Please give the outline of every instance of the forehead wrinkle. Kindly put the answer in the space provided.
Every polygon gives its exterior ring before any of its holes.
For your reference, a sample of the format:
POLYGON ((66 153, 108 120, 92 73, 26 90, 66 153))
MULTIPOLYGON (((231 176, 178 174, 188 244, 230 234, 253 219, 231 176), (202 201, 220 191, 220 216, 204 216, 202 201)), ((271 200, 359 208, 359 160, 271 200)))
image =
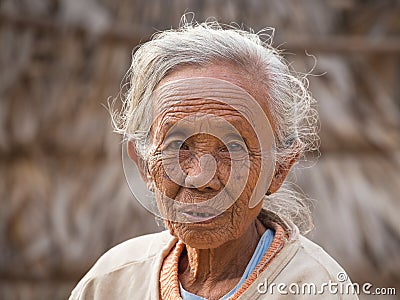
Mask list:
POLYGON ((213 105, 218 101, 228 106, 234 107, 242 113, 245 113, 251 119, 254 113, 259 111, 259 105, 253 97, 246 91, 242 88, 232 83, 223 80, 212 78, 193 78, 189 79, 185 79, 168 82, 157 89, 154 94, 154 100, 155 106, 162 110, 163 109, 170 106, 178 106, 182 101, 184 106, 190 105, 194 106, 199 105, 205 105, 213 101, 213 105), (190 101, 190 103, 185 103, 186 101, 190 101))
POLYGON ((194 134, 202 134, 200 133, 210 134, 223 139, 230 135, 234 134, 240 136, 246 135, 250 131, 241 129, 243 126, 243 118, 239 116, 234 116, 228 119, 219 119, 209 118, 205 115, 199 115, 197 120, 180 119, 174 118, 177 122, 174 120, 169 119, 166 121, 162 121, 161 120, 159 134, 160 132, 163 138, 167 138, 170 134, 172 135, 179 134, 186 137, 190 136, 194 134))
POLYGON ((215 99, 209 99, 187 98, 184 100, 178 100, 180 101, 172 100, 171 102, 167 100, 161 101, 162 105, 157 106, 156 113, 157 117, 161 116, 163 118, 177 118, 181 119, 192 116, 195 118, 197 114, 206 115, 204 114, 214 115, 218 117, 240 117, 246 119, 249 123, 254 124, 254 118, 256 117, 256 113, 244 104, 236 104, 235 107, 215 99))

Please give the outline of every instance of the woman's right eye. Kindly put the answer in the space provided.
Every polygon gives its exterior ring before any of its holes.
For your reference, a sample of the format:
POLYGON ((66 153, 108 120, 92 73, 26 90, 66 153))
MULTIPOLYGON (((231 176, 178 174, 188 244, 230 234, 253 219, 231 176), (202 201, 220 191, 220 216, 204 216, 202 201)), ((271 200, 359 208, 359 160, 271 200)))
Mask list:
POLYGON ((166 149, 169 150, 188 150, 188 146, 185 144, 183 140, 174 140, 167 144, 166 149))

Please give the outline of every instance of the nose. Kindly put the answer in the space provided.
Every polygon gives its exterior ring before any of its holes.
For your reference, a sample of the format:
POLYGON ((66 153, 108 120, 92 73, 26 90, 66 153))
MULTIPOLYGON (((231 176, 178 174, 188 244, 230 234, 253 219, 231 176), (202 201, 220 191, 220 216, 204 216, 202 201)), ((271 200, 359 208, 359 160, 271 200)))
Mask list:
POLYGON ((201 191, 205 191, 209 190, 218 191, 221 187, 221 183, 217 175, 217 164, 215 158, 209 154, 205 154, 199 157, 201 158, 193 157, 190 163, 190 166, 188 166, 187 175, 185 179, 185 186, 191 188, 195 188, 201 191))

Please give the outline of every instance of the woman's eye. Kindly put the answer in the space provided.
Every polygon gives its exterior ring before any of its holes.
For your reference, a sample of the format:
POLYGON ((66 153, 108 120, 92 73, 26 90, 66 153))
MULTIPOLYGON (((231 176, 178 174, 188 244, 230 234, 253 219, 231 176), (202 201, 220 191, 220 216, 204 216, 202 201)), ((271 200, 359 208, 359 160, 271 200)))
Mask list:
POLYGON ((187 150, 188 148, 188 146, 183 142, 185 141, 180 140, 176 140, 169 143, 168 144, 166 148, 166 149, 173 150, 187 150))
POLYGON ((236 142, 231 142, 227 144, 226 147, 229 152, 234 152, 243 151, 245 150, 244 146, 240 143, 236 142))

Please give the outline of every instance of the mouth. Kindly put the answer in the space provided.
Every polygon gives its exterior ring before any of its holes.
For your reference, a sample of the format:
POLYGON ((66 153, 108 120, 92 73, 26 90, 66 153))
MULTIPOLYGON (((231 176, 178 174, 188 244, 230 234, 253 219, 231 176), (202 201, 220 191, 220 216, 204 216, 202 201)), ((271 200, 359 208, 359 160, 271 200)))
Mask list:
POLYGON ((207 213, 199 212, 195 212, 190 211, 183 213, 189 215, 191 215, 189 216, 200 218, 211 218, 216 216, 217 215, 207 213))
POLYGON ((208 223, 212 222, 212 220, 219 216, 222 213, 211 207, 205 207, 188 205, 188 207, 183 208, 185 209, 180 210, 180 213, 186 223, 208 223))

